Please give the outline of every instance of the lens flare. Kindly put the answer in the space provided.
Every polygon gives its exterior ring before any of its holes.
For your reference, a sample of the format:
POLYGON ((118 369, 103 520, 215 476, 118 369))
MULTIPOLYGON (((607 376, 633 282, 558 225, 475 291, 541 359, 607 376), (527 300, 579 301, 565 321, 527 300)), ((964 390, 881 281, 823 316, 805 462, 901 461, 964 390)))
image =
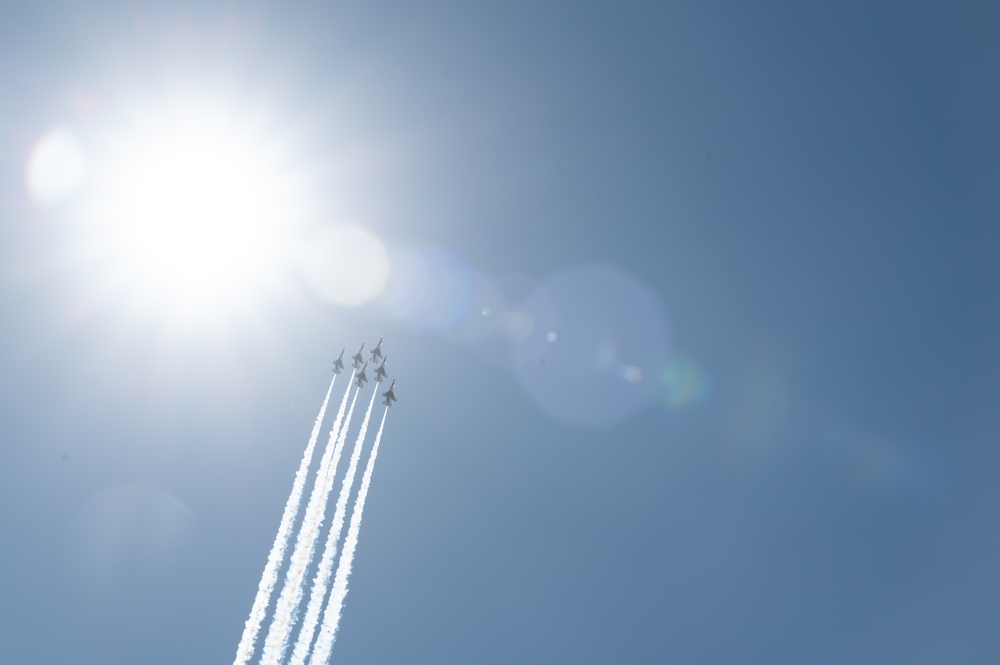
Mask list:
POLYGON ((711 385, 709 379, 693 360, 683 356, 679 356, 672 359, 663 370, 661 377, 664 401, 670 409, 680 409, 699 404, 706 399, 710 391, 711 385))
POLYGON ((433 330, 450 334, 458 334, 483 316, 489 316, 490 310, 477 299, 482 286, 481 280, 458 254, 441 248, 421 247, 416 249, 396 250, 392 265, 392 272, 380 303, 387 314, 418 329, 433 330))
POLYGON ((599 265, 566 270, 550 275, 527 299, 517 315, 522 322, 512 328, 514 366, 521 384, 542 410, 554 419, 582 426, 608 426, 638 411, 652 400, 654 390, 647 379, 650 369, 656 367, 667 354, 670 347, 665 317, 657 295, 635 278, 613 266, 599 265))
POLYGON ((382 293, 390 273, 390 261, 388 252, 380 238, 360 225, 352 224, 338 224, 319 229, 303 246, 300 253, 300 267, 303 278, 317 295, 327 301, 340 306, 359 306, 376 298, 382 293))
POLYGON ((55 127, 46 132, 38 141, 32 152, 27 166, 26 185, 28 193, 33 202, 42 207, 51 207, 65 201, 79 190, 85 178, 87 165, 86 155, 81 141, 74 132, 64 127, 55 127))

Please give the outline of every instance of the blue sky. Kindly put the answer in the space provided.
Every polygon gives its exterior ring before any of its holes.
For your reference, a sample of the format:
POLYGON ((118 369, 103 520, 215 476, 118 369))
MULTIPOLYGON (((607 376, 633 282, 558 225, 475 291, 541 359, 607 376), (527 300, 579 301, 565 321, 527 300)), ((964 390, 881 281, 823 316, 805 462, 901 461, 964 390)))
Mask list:
POLYGON ((994 619, 1000 595, 997 466, 1000 312, 998 11, 988 3, 616 3, 57 3, 0 8, 0 531, 0 661, 7 663, 218 663, 232 658, 297 465, 338 352, 384 336, 397 391, 372 486, 334 661, 458 663, 993 663, 1000 648, 994 619), (231 125, 273 147, 267 173, 292 186, 280 227, 297 250, 190 312, 173 289, 190 264, 182 250, 166 281, 144 281, 137 246, 118 246, 103 220, 100 193, 130 176, 101 166, 131 130, 193 100, 222 106, 231 125), (350 286, 375 284, 365 302, 346 303, 298 258, 310 246, 346 262, 330 235, 347 222, 377 238, 388 258, 358 263, 350 286), (64 192, 36 172, 45 138, 61 127, 84 167, 64 192))

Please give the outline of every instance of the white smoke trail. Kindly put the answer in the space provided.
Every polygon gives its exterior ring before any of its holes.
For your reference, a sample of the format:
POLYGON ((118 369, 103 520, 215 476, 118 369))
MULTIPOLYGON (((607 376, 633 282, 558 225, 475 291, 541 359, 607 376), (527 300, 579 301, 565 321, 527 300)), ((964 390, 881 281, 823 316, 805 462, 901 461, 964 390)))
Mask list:
POLYGON ((246 665, 254 653, 255 645, 277 578, 278 570, 283 562, 289 539, 299 508, 308 471, 336 377, 335 373, 329 387, 311 433, 310 438, 293 482, 293 487, 285 506, 276 537, 269 554, 248 619, 238 647, 234 665, 246 665))
MULTIPOLYGON (((334 454, 326 481, 332 484, 336 469, 339 463, 340 456, 346 436, 347 427, 341 430, 341 425, 344 419, 345 409, 350 391, 350 386, 353 382, 356 370, 352 372, 347 390, 346 389, 339 407, 333 426, 330 431, 327 448, 334 444, 334 454), (337 436, 343 432, 341 436, 337 436)), ((348 425, 349 421, 350 416, 348 416, 348 425)), ((319 482, 319 476, 316 481, 319 482)))
POLYGON ((357 544, 364 507, 388 410, 386 406, 372 449, 355 503, 347 536, 345 541, 329 601, 323 615, 323 622, 310 663, 310 665, 327 665, 336 636, 344 602, 348 589, 348 581, 357 544))
MULTIPOLYGON (((288 639, 293 627, 295 614, 302 597, 303 579, 311 561, 324 512, 325 506, 332 483, 322 482, 327 476, 334 446, 328 445, 318 470, 316 483, 307 505, 302 524, 299 530, 284 582, 264 645, 261 663, 265 665, 278 665, 283 658, 288 644, 288 639)), ((341 430, 342 435, 346 436, 360 389, 355 391, 341 430)))
POLYGON ((308 654, 315 632, 318 627, 320 610, 325 599, 336 553, 336 545, 342 531, 345 519, 347 504, 356 474, 373 405, 378 392, 376 390, 372 397, 354 447, 337 502, 334 516, 317 572, 314 579, 301 631, 298 637, 289 665, 303 665, 308 654))

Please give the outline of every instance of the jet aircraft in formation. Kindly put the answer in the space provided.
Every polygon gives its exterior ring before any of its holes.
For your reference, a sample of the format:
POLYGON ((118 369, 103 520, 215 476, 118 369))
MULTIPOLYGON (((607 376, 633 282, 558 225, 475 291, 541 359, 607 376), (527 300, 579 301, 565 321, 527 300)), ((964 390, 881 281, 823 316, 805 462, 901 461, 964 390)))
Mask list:
POLYGON ((383 358, 382 362, 375 370, 375 379, 376 383, 380 383, 382 381, 386 378, 387 374, 385 367, 387 360, 387 356, 383 358))
MULTIPOLYGON (((364 342, 356 355, 352 356, 353 368, 358 371, 355 384, 360 388, 369 381, 367 374, 367 369, 370 362, 374 363, 381 358, 381 363, 374 369, 376 385, 387 378, 386 366, 388 358, 382 351, 383 338, 380 337, 378 342, 371 352, 372 361, 364 361, 364 342)), ((381 395, 386 398, 383 403, 388 407, 397 400, 394 391, 395 381, 393 381, 388 390, 381 395)), ((333 372, 338 375, 344 368, 344 361, 345 347, 334 362, 333 372)))
POLYGON ((397 401, 394 391, 395 380, 394 380, 387 391, 382 394, 386 398, 383 403, 387 406, 391 406, 392 402, 397 401))
POLYGON ((376 362, 383 357, 383 353, 381 348, 383 339, 381 336, 376 346, 371 352, 371 358, 372 362, 376 362))
POLYGON ((353 368, 356 369, 360 368, 365 361, 363 356, 364 348, 364 344, 363 342, 359 351, 359 352, 352 357, 353 363, 353 368))

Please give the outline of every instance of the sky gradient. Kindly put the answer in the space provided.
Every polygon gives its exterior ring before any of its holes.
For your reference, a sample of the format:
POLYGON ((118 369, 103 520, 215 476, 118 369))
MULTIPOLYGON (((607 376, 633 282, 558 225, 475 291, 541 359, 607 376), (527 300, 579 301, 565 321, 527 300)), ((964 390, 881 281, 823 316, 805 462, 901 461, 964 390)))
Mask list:
POLYGON ((333 662, 394 663, 994 663, 1000 650, 998 616, 1000 381, 1000 50, 996 38, 1000 10, 986 2, 851 2, 823 7, 779 2, 559 3, 5 3, 0 14, 0 472, 0 663, 167 664, 231 663, 296 468, 340 351, 384 338, 399 401, 388 414, 333 662), (142 262, 111 241, 98 194, 120 178, 101 166, 136 124, 160 128, 163 114, 196 99, 226 109, 227 129, 259 137, 283 202, 272 260, 250 281, 196 307, 137 277, 142 262), (56 171, 45 171, 42 145, 54 145, 56 171), (359 227, 375 244, 344 244, 359 227), (58 128, 69 143, 43 143, 58 128))

